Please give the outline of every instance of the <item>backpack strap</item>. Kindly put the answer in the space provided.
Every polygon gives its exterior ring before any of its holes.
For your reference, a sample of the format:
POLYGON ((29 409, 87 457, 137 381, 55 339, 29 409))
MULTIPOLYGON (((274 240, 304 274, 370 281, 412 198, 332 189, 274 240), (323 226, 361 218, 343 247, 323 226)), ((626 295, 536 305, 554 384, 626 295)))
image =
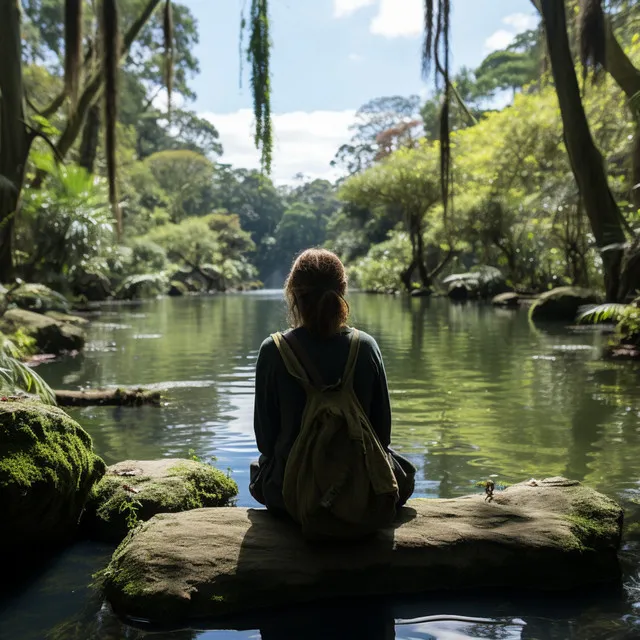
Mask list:
POLYGON ((350 341, 349 352, 342 378, 342 382, 343 386, 352 386, 357 361, 359 352, 360 338, 358 330, 354 328, 350 336, 350 341))
POLYGON ((287 370, 291 376, 299 380, 307 386, 311 386, 311 382, 306 372, 297 358, 288 342, 286 342, 282 333, 278 332, 278 333, 270 334, 281 356, 287 370))
POLYGON ((311 383, 318 389, 324 389, 326 386, 318 369, 293 332, 294 331, 288 331, 287 333, 281 334, 284 340, 290 347, 297 359, 304 369, 311 383))

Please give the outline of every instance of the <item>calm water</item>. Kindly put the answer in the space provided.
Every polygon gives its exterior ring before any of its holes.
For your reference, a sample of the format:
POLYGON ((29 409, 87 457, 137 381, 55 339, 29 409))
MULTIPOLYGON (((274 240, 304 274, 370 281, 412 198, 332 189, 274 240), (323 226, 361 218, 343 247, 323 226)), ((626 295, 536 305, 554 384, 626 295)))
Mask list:
MULTIPOLYGON (((450 497, 477 490, 473 484, 490 476, 510 482, 561 474, 583 481, 624 503, 630 510, 628 520, 639 521, 640 485, 640 367, 598 361, 601 338, 591 333, 574 333, 553 327, 532 329, 525 314, 472 305, 458 307, 445 301, 354 295, 351 300, 354 324, 376 336, 385 357, 394 413, 393 444, 418 466, 417 496, 450 497)), ((92 408, 72 413, 92 435, 97 452, 108 462, 196 454, 205 460, 214 456, 220 469, 230 468, 240 487, 239 505, 255 505, 247 492, 249 462, 257 455, 252 431, 253 371, 260 342, 268 333, 284 326, 283 304, 279 294, 258 294, 190 299, 167 299, 106 311, 92 326, 87 351, 77 358, 44 366, 39 370, 54 387, 118 385, 157 385, 168 390, 171 401, 166 407, 130 409, 92 408)), ((105 565, 113 548, 86 542, 70 548, 0 603, 0 640, 149 638, 223 640, 312 638, 497 639, 640 638, 640 554, 632 532, 624 546, 625 584, 620 591, 572 597, 528 598, 488 593, 472 597, 426 597, 400 601, 356 602, 305 608, 232 624, 237 630, 186 630, 154 633, 121 625, 88 586, 93 572, 105 565), (422 622, 410 619, 435 615, 474 616, 485 621, 441 620, 422 622)))

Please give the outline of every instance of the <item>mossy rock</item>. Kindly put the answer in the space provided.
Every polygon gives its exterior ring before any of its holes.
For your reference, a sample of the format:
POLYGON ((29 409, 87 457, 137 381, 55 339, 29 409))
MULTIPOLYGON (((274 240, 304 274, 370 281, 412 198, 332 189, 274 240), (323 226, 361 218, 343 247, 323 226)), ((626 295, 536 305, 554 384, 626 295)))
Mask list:
POLYGON ((91 438, 79 425, 60 409, 25 400, 0 402, 0 503, 3 507, 0 522, 0 555, 12 556, 15 549, 25 549, 28 553, 31 546, 35 551, 54 546, 71 538, 77 530, 78 520, 93 486, 105 473, 105 464, 93 451, 91 438))
POLYGON ((109 467, 105 476, 94 488, 87 510, 86 523, 91 536, 96 539, 117 542, 121 541, 135 524, 148 520, 156 514, 178 512, 205 507, 227 506, 238 493, 237 484, 224 473, 207 464, 187 459, 163 459, 152 461, 125 461, 109 467))
POLYGON ((50 311, 45 313, 45 316, 62 323, 70 324, 75 326, 82 327, 88 325, 89 321, 85 318, 78 316, 55 311, 50 311))
POLYGON ((55 311, 63 313, 69 313, 70 309, 69 301, 61 294, 42 284, 22 284, 8 294, 9 301, 17 306, 18 308, 39 313, 45 313, 49 311, 55 311))
POLYGON ((15 333, 16 331, 21 330, 34 339, 39 352, 55 354, 81 350, 85 343, 85 334, 80 327, 70 323, 60 321, 48 316, 20 309, 9 309, 0 320, 0 331, 7 334, 15 333))
POLYGON ((598 296, 591 290, 574 287, 560 287, 551 290, 540 295, 529 311, 531 320, 574 322, 581 307, 585 305, 598 303, 598 296))

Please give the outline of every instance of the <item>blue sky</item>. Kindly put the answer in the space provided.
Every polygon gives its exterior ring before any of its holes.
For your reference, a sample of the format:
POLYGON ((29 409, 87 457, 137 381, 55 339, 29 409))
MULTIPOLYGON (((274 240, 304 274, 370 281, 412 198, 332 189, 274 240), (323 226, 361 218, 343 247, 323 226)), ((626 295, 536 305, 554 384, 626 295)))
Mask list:
MULTIPOLYGON (((334 177, 329 163, 338 147, 349 138, 348 127, 357 108, 371 98, 388 95, 427 94, 431 87, 421 79, 420 64, 422 0, 270 0, 271 20, 274 47, 272 61, 273 107, 276 140, 274 178, 279 183, 288 182, 297 171, 312 177, 334 177)), ((251 96, 246 67, 242 90, 239 86, 239 27, 242 8, 251 0, 181 0, 189 6, 199 22, 200 43, 196 52, 200 60, 201 74, 192 83, 198 97, 193 107, 218 127, 226 151, 221 161, 241 166, 257 167, 257 154, 251 144, 251 96)), ((454 67, 466 66, 475 67, 492 50, 504 47, 515 34, 535 24, 535 15, 530 0, 454 0, 452 51, 454 67)))

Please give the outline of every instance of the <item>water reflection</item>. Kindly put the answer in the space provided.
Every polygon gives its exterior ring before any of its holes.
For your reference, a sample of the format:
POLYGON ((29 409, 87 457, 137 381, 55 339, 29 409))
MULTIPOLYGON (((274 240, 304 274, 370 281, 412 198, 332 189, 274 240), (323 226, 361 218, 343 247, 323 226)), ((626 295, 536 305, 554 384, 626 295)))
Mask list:
MULTIPOLYGON (((475 483, 492 475, 505 482, 562 474, 581 480, 628 505, 629 541, 623 553, 628 575, 626 593, 569 603, 565 597, 520 601, 509 595, 448 599, 424 598, 413 604, 348 603, 289 611, 268 619, 234 624, 244 631, 190 630, 152 635, 149 630, 123 626, 88 590, 91 574, 102 567, 111 549, 83 543, 69 549, 26 586, 0 601, 0 638, 117 638, 225 639, 326 637, 375 638, 619 638, 639 637, 640 595, 633 586, 639 567, 640 505, 640 391, 638 366, 600 362, 597 354, 603 340, 595 333, 573 332, 554 326, 532 329, 525 314, 472 304, 450 305, 446 301, 355 295, 351 301, 354 324, 374 335, 382 348, 389 379, 394 417, 393 445, 418 466, 417 494, 430 497, 452 497, 475 490, 475 483), (434 621, 396 626, 393 620, 445 613, 492 619, 497 622, 434 621)), ((197 454, 206 460, 214 456, 222 469, 230 468, 240 487, 239 505, 254 505, 247 488, 249 462, 256 454, 251 422, 253 407, 253 366, 264 336, 286 324, 281 294, 260 294, 164 300, 108 310, 91 327, 89 350, 73 359, 42 365, 40 371, 55 387, 151 385, 167 390, 171 402, 159 408, 84 408, 73 413, 91 434, 97 450, 107 462, 197 454)))

